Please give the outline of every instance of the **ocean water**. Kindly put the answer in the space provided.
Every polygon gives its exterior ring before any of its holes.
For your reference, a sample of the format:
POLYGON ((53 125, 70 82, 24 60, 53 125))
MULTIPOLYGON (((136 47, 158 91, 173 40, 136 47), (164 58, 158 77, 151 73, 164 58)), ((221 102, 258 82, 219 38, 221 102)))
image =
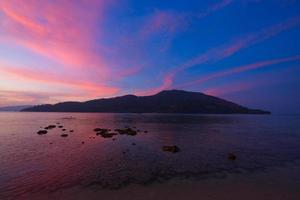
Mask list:
POLYGON ((262 171, 275 166, 280 166, 299 161, 300 157, 300 116, 274 115, 193 115, 171 114, 112 114, 68 113, 16 113, 2 112, 0 116, 0 199, 21 198, 35 193, 48 194, 74 187, 86 188, 91 187, 101 190, 116 190, 126 187, 131 184, 140 184, 144 185, 164 182, 176 178, 198 180, 210 178, 226 178, 224 174, 262 171), (98 127, 111 129, 124 128, 126 125, 141 130, 136 136, 117 135, 112 138, 104 138, 97 136, 93 130, 98 127), (63 125, 66 130, 65 132, 58 128, 51 130, 45 135, 38 135, 37 131, 43 127, 57 123, 63 125), (177 145, 181 151, 175 154, 162 151, 162 145, 177 145), (234 153, 238 158, 234 161, 228 160, 227 153, 234 153), (61 137, 61 133, 68 133, 69 137, 61 137))

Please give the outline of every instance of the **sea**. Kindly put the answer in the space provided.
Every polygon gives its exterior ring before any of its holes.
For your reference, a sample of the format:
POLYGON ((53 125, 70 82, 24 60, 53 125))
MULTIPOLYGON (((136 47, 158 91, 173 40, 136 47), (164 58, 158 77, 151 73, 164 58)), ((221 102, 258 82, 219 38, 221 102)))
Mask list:
MULTIPOLYGON (((204 180, 225 180, 232 174, 249 176, 266 172, 270 169, 293 166, 300 170, 300 116, 296 115, 217 115, 183 114, 144 114, 82 113, 42 113, 20 112, 0 112, 0 199, 44 199, 53 195, 58 199, 65 191, 71 191, 74 187, 82 194, 91 190, 96 192, 107 191, 114 193, 132 186, 150 187, 164 185, 177 180, 181 181, 198 182, 204 180), (136 131, 136 135, 117 134, 110 138, 104 138, 96 134, 94 128, 121 129, 128 127, 136 131), (164 145, 176 145, 180 151, 175 153, 162 150, 164 145), (57 127, 48 130, 47 134, 41 135, 36 133, 51 124, 57 127), (236 159, 229 159, 228 154, 234 155, 236 159), (68 134, 62 138, 61 134, 68 134)), ((71 192, 67 192, 62 199, 76 199, 71 192)), ((300 172, 285 178, 300 180, 300 172)), ((291 187, 300 189, 295 182, 289 183, 291 187)), ((279 182, 286 179, 279 177, 279 182)))

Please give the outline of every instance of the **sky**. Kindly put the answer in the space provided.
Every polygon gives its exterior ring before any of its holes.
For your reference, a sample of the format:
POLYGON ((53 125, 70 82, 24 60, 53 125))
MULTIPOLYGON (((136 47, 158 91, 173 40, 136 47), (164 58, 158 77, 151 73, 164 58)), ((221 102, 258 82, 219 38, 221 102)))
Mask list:
POLYGON ((162 90, 177 89, 200 92, 220 97, 253 108, 259 108, 282 114, 300 114, 300 1, 296 0, 167 0, 76 0, 72 1, 66 0, 6 0, 0 2, 0 106, 30 105, 68 101, 83 101, 97 98, 110 97, 128 94, 143 95, 152 95, 162 90))

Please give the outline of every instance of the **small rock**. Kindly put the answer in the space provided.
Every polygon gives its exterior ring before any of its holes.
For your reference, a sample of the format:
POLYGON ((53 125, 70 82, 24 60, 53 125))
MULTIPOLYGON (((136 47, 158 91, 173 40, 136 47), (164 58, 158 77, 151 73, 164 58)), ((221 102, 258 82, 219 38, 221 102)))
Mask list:
POLYGON ((74 132, 74 130, 70 130, 70 132, 74 132))
POLYGON ((236 155, 232 153, 229 153, 227 158, 230 160, 232 160, 232 161, 237 159, 236 155))
POLYGON ((101 128, 96 128, 95 127, 94 132, 98 132, 102 130, 101 128))
POLYGON ((130 128, 125 128, 127 129, 116 129, 116 131, 120 134, 124 134, 128 135, 133 136, 137 135, 137 131, 134 130, 130 128))
POLYGON ((49 133, 46 131, 48 130, 39 130, 37 133, 37 134, 42 135, 49 133))
POLYGON ((66 131, 66 129, 62 129, 62 131, 66 131))
POLYGON ((137 143, 132 143, 133 146, 137 145, 135 144, 137 143))
POLYGON ((59 127, 58 125, 58 128, 62 128, 64 127, 60 125, 59 127))
POLYGON ((166 145, 162 147, 162 150, 165 151, 169 152, 176 153, 180 151, 179 147, 178 147, 175 145, 170 145, 172 146, 166 145))
POLYGON ((148 131, 144 131, 144 133, 148 133, 148 131))
POLYGON ((56 125, 49 125, 48 128, 51 129, 56 128, 56 125))
POLYGON ((69 135, 67 134, 61 134, 61 137, 67 137, 69 135))
POLYGON ((84 144, 86 142, 83 141, 80 143, 84 144))

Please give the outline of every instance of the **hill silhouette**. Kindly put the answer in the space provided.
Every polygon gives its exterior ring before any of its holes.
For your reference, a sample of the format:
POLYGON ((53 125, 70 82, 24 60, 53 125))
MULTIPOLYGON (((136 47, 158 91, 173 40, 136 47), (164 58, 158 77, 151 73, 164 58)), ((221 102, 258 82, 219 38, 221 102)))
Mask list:
POLYGON ((220 98, 197 92, 191 92, 180 90, 165 90, 151 96, 142 96, 128 95, 111 98, 107 98, 92 100, 84 102, 65 102, 54 104, 39 105, 23 109, 22 111, 39 112, 96 112, 119 113, 192 113, 215 114, 270 114, 270 112, 256 109, 250 109, 229 101, 224 100, 220 98))

